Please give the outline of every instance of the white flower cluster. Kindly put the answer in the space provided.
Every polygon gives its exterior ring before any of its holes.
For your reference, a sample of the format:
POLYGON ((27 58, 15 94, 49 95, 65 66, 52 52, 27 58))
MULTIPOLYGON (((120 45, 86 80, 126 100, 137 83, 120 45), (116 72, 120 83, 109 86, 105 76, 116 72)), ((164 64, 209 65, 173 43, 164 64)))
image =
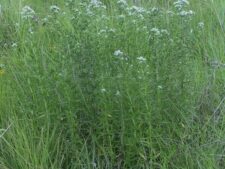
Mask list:
MULTIPOLYGON (((159 8, 155 7, 154 7, 150 9, 148 9, 144 7, 133 5, 134 6, 129 6, 126 0, 118 0, 117 3, 118 7, 122 10, 124 11, 122 15, 121 13, 121 16, 127 15, 130 16, 139 17, 137 18, 142 20, 146 17, 145 16, 149 15, 156 14, 160 11, 159 8)), ((120 17, 120 19, 124 19, 124 17, 120 17)))
POLYGON ((86 9, 86 13, 90 16, 94 16, 94 14, 90 7, 90 6, 86 9))
POLYGON ((97 0, 91 0, 89 7, 91 6, 97 8, 106 8, 106 7, 101 1, 97 0))
POLYGON ((192 10, 186 11, 182 10, 184 11, 181 11, 177 14, 183 17, 186 16, 191 16, 195 14, 192 10))
POLYGON ((151 11, 147 11, 145 8, 136 6, 130 6, 132 7, 128 7, 127 6, 126 11, 129 16, 133 16, 137 17, 142 20, 143 20, 145 15, 151 13, 151 11))
POLYGON ((195 14, 192 10, 186 11, 188 10, 183 9, 190 4, 188 0, 176 0, 178 1, 174 2, 174 7, 178 10, 177 15, 183 17, 191 16, 195 14))
POLYGON ((114 56, 122 56, 123 54, 124 53, 120 50, 116 50, 115 52, 114 50, 114 56))
POLYGON ((126 60, 127 62, 128 59, 121 50, 117 50, 115 51, 114 52, 114 56, 117 56, 115 57, 121 60, 126 60))
POLYGON ((152 28, 150 31, 154 33, 154 35, 158 36, 161 35, 160 30, 157 28, 152 28))
POLYGON ((35 12, 31 7, 26 5, 26 6, 23 7, 21 11, 21 15, 23 19, 30 19, 31 17, 31 19, 35 17, 35 12))
POLYGON ((86 13, 90 16, 95 16, 95 10, 94 12, 93 8, 104 9, 106 9, 106 7, 101 1, 97 0, 91 0, 91 2, 87 5, 86 9, 86 13))
POLYGON ((109 28, 107 27, 104 29, 99 30, 98 35, 104 34, 107 33, 115 33, 117 31, 113 28, 109 28))
POLYGON ((100 2, 97 0, 91 0, 91 3, 94 4, 98 4, 100 2))
POLYGON ((137 56, 137 60, 140 62, 138 63, 145 63, 146 62, 146 58, 145 58, 142 56, 138 57, 137 56))
POLYGON ((133 6, 130 8, 130 12, 131 11, 134 13, 145 13, 147 11, 142 7, 133 6))
POLYGON ((120 8, 126 8, 128 5, 126 1, 127 0, 118 0, 117 3, 118 4, 120 8))
POLYGON ((50 6, 50 11, 52 11, 54 13, 59 13, 60 12, 60 8, 58 6, 54 5, 50 6))
POLYGON ((161 29, 161 30, 157 28, 152 28, 150 31, 156 36, 160 36, 161 37, 163 35, 169 35, 169 32, 165 29, 161 29))
POLYGON ((175 2, 174 3, 175 8, 179 9, 177 10, 182 10, 185 6, 189 5, 189 1, 187 0, 179 0, 175 2))

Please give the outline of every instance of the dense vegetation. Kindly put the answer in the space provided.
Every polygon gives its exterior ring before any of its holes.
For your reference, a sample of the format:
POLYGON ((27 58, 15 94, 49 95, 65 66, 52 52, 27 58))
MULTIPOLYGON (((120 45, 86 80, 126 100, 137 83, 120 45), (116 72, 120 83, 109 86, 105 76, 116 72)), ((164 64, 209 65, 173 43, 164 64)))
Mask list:
POLYGON ((225 163, 225 89, 225 50, 224 13, 225 5, 224 0, 164 0, 134 1, 116 0, 64 0, 46 0, 41 1, 31 0, 0 0, 0 160, 0 169, 187 169, 225 169, 225 163))

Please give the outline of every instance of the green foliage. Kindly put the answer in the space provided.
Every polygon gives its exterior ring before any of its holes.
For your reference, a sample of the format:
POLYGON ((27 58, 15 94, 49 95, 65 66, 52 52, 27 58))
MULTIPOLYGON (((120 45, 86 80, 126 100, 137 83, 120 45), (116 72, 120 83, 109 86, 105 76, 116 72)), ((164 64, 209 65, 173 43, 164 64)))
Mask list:
POLYGON ((223 9, 225 5, 223 1, 192 1, 188 4, 183 1, 128 1, 121 0, 115 1, 82 1, 78 0, 56 1, 18 1, 3 1, 1 5, 0 20, 0 122, 0 168, 7 169, 125 169, 132 168, 136 169, 217 168, 224 168, 224 106, 224 22, 223 9))

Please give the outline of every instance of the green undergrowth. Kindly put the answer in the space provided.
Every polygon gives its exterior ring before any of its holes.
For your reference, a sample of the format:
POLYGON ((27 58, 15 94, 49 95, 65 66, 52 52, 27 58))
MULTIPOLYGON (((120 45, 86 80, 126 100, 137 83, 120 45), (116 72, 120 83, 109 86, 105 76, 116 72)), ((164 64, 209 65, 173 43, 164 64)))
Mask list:
POLYGON ((181 0, 177 1, 147 1, 127 2, 123 0, 115 1, 81 1, 77 0, 59 1, 45 1, 23 0, 8 1, 2 0, 0 11, 0 164, 0 168, 5 169, 136 169, 212 169, 224 168, 224 134, 225 130, 224 105, 224 69, 225 65, 224 48, 224 9, 225 5, 222 0, 214 1, 181 0))

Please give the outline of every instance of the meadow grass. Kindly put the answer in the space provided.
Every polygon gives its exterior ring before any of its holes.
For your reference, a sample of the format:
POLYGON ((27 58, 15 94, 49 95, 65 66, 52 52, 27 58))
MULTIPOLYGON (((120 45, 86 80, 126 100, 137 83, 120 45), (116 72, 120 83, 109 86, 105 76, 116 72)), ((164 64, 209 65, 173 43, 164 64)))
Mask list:
POLYGON ((0 5, 0 142, 0 169, 198 169, 223 169, 225 165, 225 144, 224 140, 225 132, 224 103, 225 99, 224 86, 225 78, 224 73, 225 63, 224 50, 225 46, 224 13, 225 4, 223 0, 189 0, 180 0, 176 1, 168 0, 133 1, 115 0, 90 1, 86 0, 48 0, 44 1, 26 0, 1 0, 0 5))

